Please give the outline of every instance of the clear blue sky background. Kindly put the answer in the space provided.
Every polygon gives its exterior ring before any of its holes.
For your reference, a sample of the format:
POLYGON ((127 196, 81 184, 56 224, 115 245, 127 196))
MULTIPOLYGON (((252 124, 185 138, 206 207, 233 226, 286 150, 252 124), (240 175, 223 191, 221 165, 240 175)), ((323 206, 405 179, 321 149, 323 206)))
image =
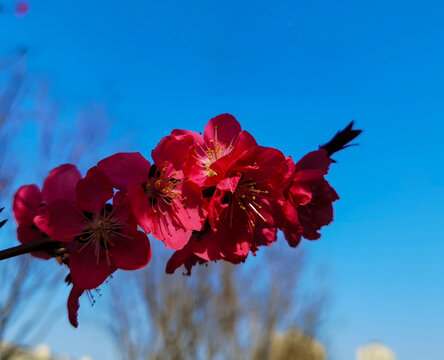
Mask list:
MULTIPOLYGON (((433 360, 443 358, 444 310, 444 232, 442 228, 444 215, 444 153, 442 145, 444 110, 444 1, 281 1, 112 1, 53 1, 33 0, 29 14, 20 19, 12 15, 0 16, 0 49, 3 54, 21 43, 30 47, 28 71, 47 74, 52 81, 53 95, 74 104, 93 99, 104 102, 115 121, 115 137, 121 132, 131 133, 134 140, 125 150, 140 150, 147 155, 161 137, 176 127, 200 131, 209 118, 222 112, 230 112, 264 145, 277 147, 296 158, 311 150, 353 119, 365 131, 359 140, 361 145, 338 154, 328 178, 341 197, 335 208, 336 221, 324 231, 321 241, 308 244, 313 261, 328 264, 330 286, 333 291, 333 321, 329 326, 332 354, 336 360, 353 360, 355 347, 377 338, 393 348, 402 360, 433 360)), ((77 331, 70 330, 64 317, 50 344, 62 353, 89 354, 101 359, 99 343, 107 341, 85 321, 77 331), (84 339, 74 346, 63 344, 60 335, 84 339)))

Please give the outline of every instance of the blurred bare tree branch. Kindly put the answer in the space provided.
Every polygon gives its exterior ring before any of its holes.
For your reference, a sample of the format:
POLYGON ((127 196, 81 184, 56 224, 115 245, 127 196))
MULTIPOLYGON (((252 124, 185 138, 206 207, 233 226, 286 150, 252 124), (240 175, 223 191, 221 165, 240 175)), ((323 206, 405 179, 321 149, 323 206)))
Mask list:
MULTIPOLYGON (((50 87, 45 81, 27 76, 26 69, 26 51, 20 51, 0 61, 0 208, 5 207, 1 217, 13 217, 11 206, 13 193, 19 186, 20 174, 31 175, 35 178, 41 179, 50 169, 53 164, 68 161, 77 162, 94 157, 97 148, 103 144, 108 134, 110 125, 104 109, 97 104, 84 111, 78 112, 76 124, 73 128, 62 128, 60 118, 60 108, 50 97, 50 87), (25 140, 36 147, 32 153, 24 153, 15 143, 16 139, 27 126, 31 124, 32 131, 25 140)), ((43 261, 26 255, 0 262, 0 355, 0 359, 5 360, 11 359, 20 347, 6 345, 5 340, 27 344, 42 334, 42 327, 47 333, 53 321, 53 308, 58 306, 56 299, 56 289, 63 286, 64 271, 54 271, 55 261, 43 261)), ((1 248, 17 244, 14 229, 14 221, 9 221, 7 226, 3 227, 0 232, 1 248)))
POLYGON ((299 251, 282 247, 261 249, 261 261, 253 265, 248 263, 236 266, 226 263, 213 263, 193 269, 193 273, 189 278, 180 274, 167 275, 163 271, 169 252, 156 243, 156 255, 147 269, 139 272, 138 276, 123 274, 111 284, 113 296, 111 305, 114 316, 110 325, 112 333, 119 342, 123 360, 133 360, 150 359, 154 360, 229 359, 273 360, 289 359, 308 360, 325 360, 325 351, 322 345, 314 339, 321 329, 323 316, 326 310, 325 291, 303 299, 300 280, 303 268, 304 255, 299 251))

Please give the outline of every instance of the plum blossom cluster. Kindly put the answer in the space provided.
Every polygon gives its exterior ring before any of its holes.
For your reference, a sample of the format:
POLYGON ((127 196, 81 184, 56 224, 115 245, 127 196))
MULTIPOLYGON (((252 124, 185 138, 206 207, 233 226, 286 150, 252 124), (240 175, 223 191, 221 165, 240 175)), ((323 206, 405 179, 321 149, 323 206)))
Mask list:
POLYGON ((35 252, 31 255, 45 259, 56 257, 59 263, 67 265, 70 271, 66 281, 73 285, 68 301, 69 320, 73 326, 77 326, 77 313, 79 306, 78 300, 84 291, 98 288, 116 269, 133 270, 141 268, 149 262, 151 255, 150 244, 146 234, 139 230, 126 193, 121 191, 115 192, 111 180, 97 167, 91 168, 83 179, 77 168, 69 163, 53 169, 46 179, 41 190, 37 185, 26 185, 21 187, 14 196, 13 210, 18 224, 17 231, 18 240, 23 243, 38 241, 53 240, 57 246, 45 251, 35 252))
POLYGON ((25 243, 39 241, 57 244, 32 254, 45 260, 54 257, 69 268, 67 282, 73 285, 68 301, 68 313, 71 324, 77 327, 78 300, 82 293, 98 287, 117 269, 134 270, 146 266, 152 256, 147 234, 163 242, 166 247, 175 251, 166 265, 166 273, 172 273, 182 265, 190 276, 193 265, 222 260, 237 264, 245 261, 250 252, 254 254, 262 246, 269 246, 277 240, 277 229, 282 231, 289 245, 296 248, 302 237, 313 241, 320 237, 319 230, 333 220, 333 203, 339 196, 324 178, 332 162, 331 155, 347 146, 361 131, 352 129, 352 123, 319 149, 309 153, 296 163, 277 149, 259 145, 251 134, 244 130, 232 115, 223 114, 209 120, 202 134, 187 130, 175 130, 161 140, 151 154, 152 163, 138 153, 118 153, 102 160, 83 177, 74 164, 61 165, 50 172, 41 189, 36 185, 23 185, 15 195, 13 208, 18 225, 17 235, 20 242, 25 243))

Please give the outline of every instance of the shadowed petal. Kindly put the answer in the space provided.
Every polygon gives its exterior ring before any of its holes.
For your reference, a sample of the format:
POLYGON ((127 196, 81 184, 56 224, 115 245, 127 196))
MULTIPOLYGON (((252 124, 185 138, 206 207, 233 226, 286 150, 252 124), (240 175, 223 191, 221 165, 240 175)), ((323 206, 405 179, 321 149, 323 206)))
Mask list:
POLYGON ((116 188, 120 190, 128 191, 129 184, 143 184, 147 179, 151 165, 149 161, 144 158, 138 151, 133 153, 118 153, 102 160, 98 163, 97 167, 105 173, 111 180, 116 188))
POLYGON ((131 208, 128 197, 126 193, 122 191, 118 191, 114 196, 113 200, 113 204, 112 219, 118 223, 121 224, 120 229, 125 232, 134 233, 137 231, 137 222, 134 216, 131 211, 131 208))
POLYGON ((74 284, 86 290, 94 289, 101 285, 107 278, 111 274, 113 270, 106 257, 105 249, 100 245, 92 241, 88 244, 76 244, 77 249, 72 252, 69 258, 69 265, 71 272, 72 280, 74 284))
POLYGON ((285 228, 284 231, 284 235, 290 247, 295 247, 300 243, 302 235, 304 230, 302 226, 300 225, 296 225, 295 227, 291 228, 285 228))
POLYGON ((224 232, 219 231, 215 233, 215 237, 219 236, 218 241, 221 246, 221 253, 225 256, 223 257, 230 258, 233 254, 235 257, 246 258, 251 248, 252 236, 248 230, 244 229, 239 229, 235 232, 234 229, 229 229, 228 231, 224 232))
POLYGON ((302 226, 300 224, 298 214, 296 209, 297 205, 295 206, 289 199, 284 205, 282 209, 285 215, 284 225, 281 228, 288 243, 292 247, 296 247, 300 242, 303 230, 302 226))
POLYGON ((219 239, 214 232, 210 230, 192 237, 193 241, 189 245, 193 253, 199 257, 205 260, 210 261, 214 261, 222 259, 224 257, 221 253, 221 247, 218 241, 219 239))
POLYGON ((173 272, 182 265, 184 265, 187 272, 183 274, 190 276, 192 267, 198 263, 201 264, 208 262, 192 253, 188 247, 185 247, 184 249, 176 251, 170 258, 167 263, 165 271, 169 274, 175 273, 173 272))
POLYGON ((151 256, 151 252, 150 243, 146 235, 142 231, 137 231, 133 236, 126 234, 117 234, 112 237, 113 242, 110 251, 110 256, 111 264, 116 267, 125 270, 135 270, 146 266, 150 260, 151 256))
POLYGON ((318 231, 324 226, 329 224, 333 219, 333 207, 331 203, 339 199, 339 197, 336 192, 328 183, 325 179, 322 178, 311 183, 312 195, 312 200, 304 206, 297 207, 298 216, 303 229, 303 237, 309 240, 316 240, 320 238, 320 234, 318 231))
POLYGON ((78 182, 81 178, 81 175, 75 165, 69 164, 65 164, 60 166, 59 166, 51 171, 45 181, 42 190, 43 201, 47 203, 57 200, 67 200, 75 203, 75 190, 78 182))
POLYGON ((288 193, 290 197, 291 201, 291 205, 295 207, 305 205, 310 202, 312 197, 312 193, 309 188, 306 184, 298 184, 296 183, 289 189, 288 193))
POLYGON ((31 225, 35 216, 37 215, 37 212, 42 202, 42 197, 38 186, 33 184, 34 185, 27 185, 20 187, 14 196, 13 205, 13 210, 16 220, 20 224, 31 225))
POLYGON ((107 201, 111 199, 114 195, 113 184, 103 171, 96 167, 92 167, 88 172, 86 176, 78 182, 76 190, 77 199, 76 203, 81 210, 94 213, 100 213, 107 201))
POLYGON ((145 193, 143 187, 140 185, 133 184, 129 188, 128 196, 133 214, 136 218, 138 223, 147 234, 151 233, 150 222, 146 220, 154 210, 149 198, 145 193))
POLYGON ((194 256, 191 250, 188 246, 186 246, 182 249, 174 252, 167 262, 165 271, 169 274, 173 274, 177 268, 181 266, 186 262, 188 258, 194 256))
POLYGON ((79 209, 73 204, 65 200, 57 200, 40 208, 38 214, 35 218, 34 221, 38 228, 41 230, 54 240, 65 242, 69 242, 79 235, 85 230, 87 226, 79 209))
POLYGON ((78 327, 78 311, 80 306, 79 301, 80 296, 83 294, 84 290, 74 285, 73 284, 73 288, 72 288, 67 301, 68 315, 69 320, 72 326, 76 328, 78 327))
POLYGON ((259 246, 268 246, 275 242, 277 239, 277 228, 256 228, 254 234, 254 243, 259 246))
POLYGON ((296 163, 295 170, 296 172, 302 170, 309 170, 309 169, 313 170, 320 169, 327 173, 330 165, 333 161, 328 155, 326 150, 321 149, 316 151, 313 151, 307 154, 301 159, 296 163))

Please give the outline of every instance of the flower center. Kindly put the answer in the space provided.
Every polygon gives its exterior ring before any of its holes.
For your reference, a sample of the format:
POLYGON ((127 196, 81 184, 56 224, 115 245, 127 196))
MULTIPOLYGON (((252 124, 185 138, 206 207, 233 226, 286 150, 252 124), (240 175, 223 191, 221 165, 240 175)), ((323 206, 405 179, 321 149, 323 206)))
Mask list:
MULTIPOLYGON (((245 180, 241 179, 238 184, 234 192, 235 193, 226 193, 230 195, 227 200, 231 207, 236 203, 245 214, 247 218, 250 229, 252 232, 256 224, 256 220, 258 216, 263 222, 267 223, 267 219, 260 213, 263 207, 261 204, 265 197, 268 196, 269 190, 259 190, 256 182, 252 180, 245 180)), ((232 209, 230 210, 230 228, 234 215, 232 209)))
POLYGON ((83 218, 86 225, 86 229, 81 235, 77 236, 75 240, 84 245, 77 251, 80 252, 90 244, 94 247, 94 251, 97 258, 97 264, 99 263, 101 252, 104 251, 108 264, 111 264, 109 257, 109 250, 113 245, 113 241, 114 235, 118 234, 122 237, 129 237, 122 233, 121 229, 127 227, 127 219, 125 218, 120 219, 114 216, 114 209, 112 204, 106 204, 104 208, 99 213, 83 212, 83 218))
POLYGON ((232 143, 227 145, 219 142, 217 135, 217 126, 215 126, 215 139, 209 140, 209 144, 205 143, 203 147, 200 143, 196 143, 197 147, 194 151, 195 152, 196 164, 204 168, 202 175, 211 176, 217 175, 215 171, 210 168, 213 163, 224 156, 230 154, 233 148, 234 147, 232 143))
POLYGON ((175 178, 178 174, 174 173, 168 176, 164 172, 168 169, 165 167, 159 170, 156 165, 152 165, 151 167, 148 181, 146 183, 142 184, 145 194, 147 194, 150 200, 150 201, 155 213, 157 211, 154 209, 155 205, 159 202, 163 203, 167 205, 171 205, 172 201, 179 197, 180 195, 176 188, 179 182, 181 181, 175 178))
POLYGON ((119 230, 119 226, 111 219, 112 213, 108 213, 105 209, 103 213, 98 215, 94 214, 88 225, 88 229, 86 232, 87 237, 83 240, 92 241, 108 249, 112 244, 110 236, 113 232, 117 232, 119 230))

